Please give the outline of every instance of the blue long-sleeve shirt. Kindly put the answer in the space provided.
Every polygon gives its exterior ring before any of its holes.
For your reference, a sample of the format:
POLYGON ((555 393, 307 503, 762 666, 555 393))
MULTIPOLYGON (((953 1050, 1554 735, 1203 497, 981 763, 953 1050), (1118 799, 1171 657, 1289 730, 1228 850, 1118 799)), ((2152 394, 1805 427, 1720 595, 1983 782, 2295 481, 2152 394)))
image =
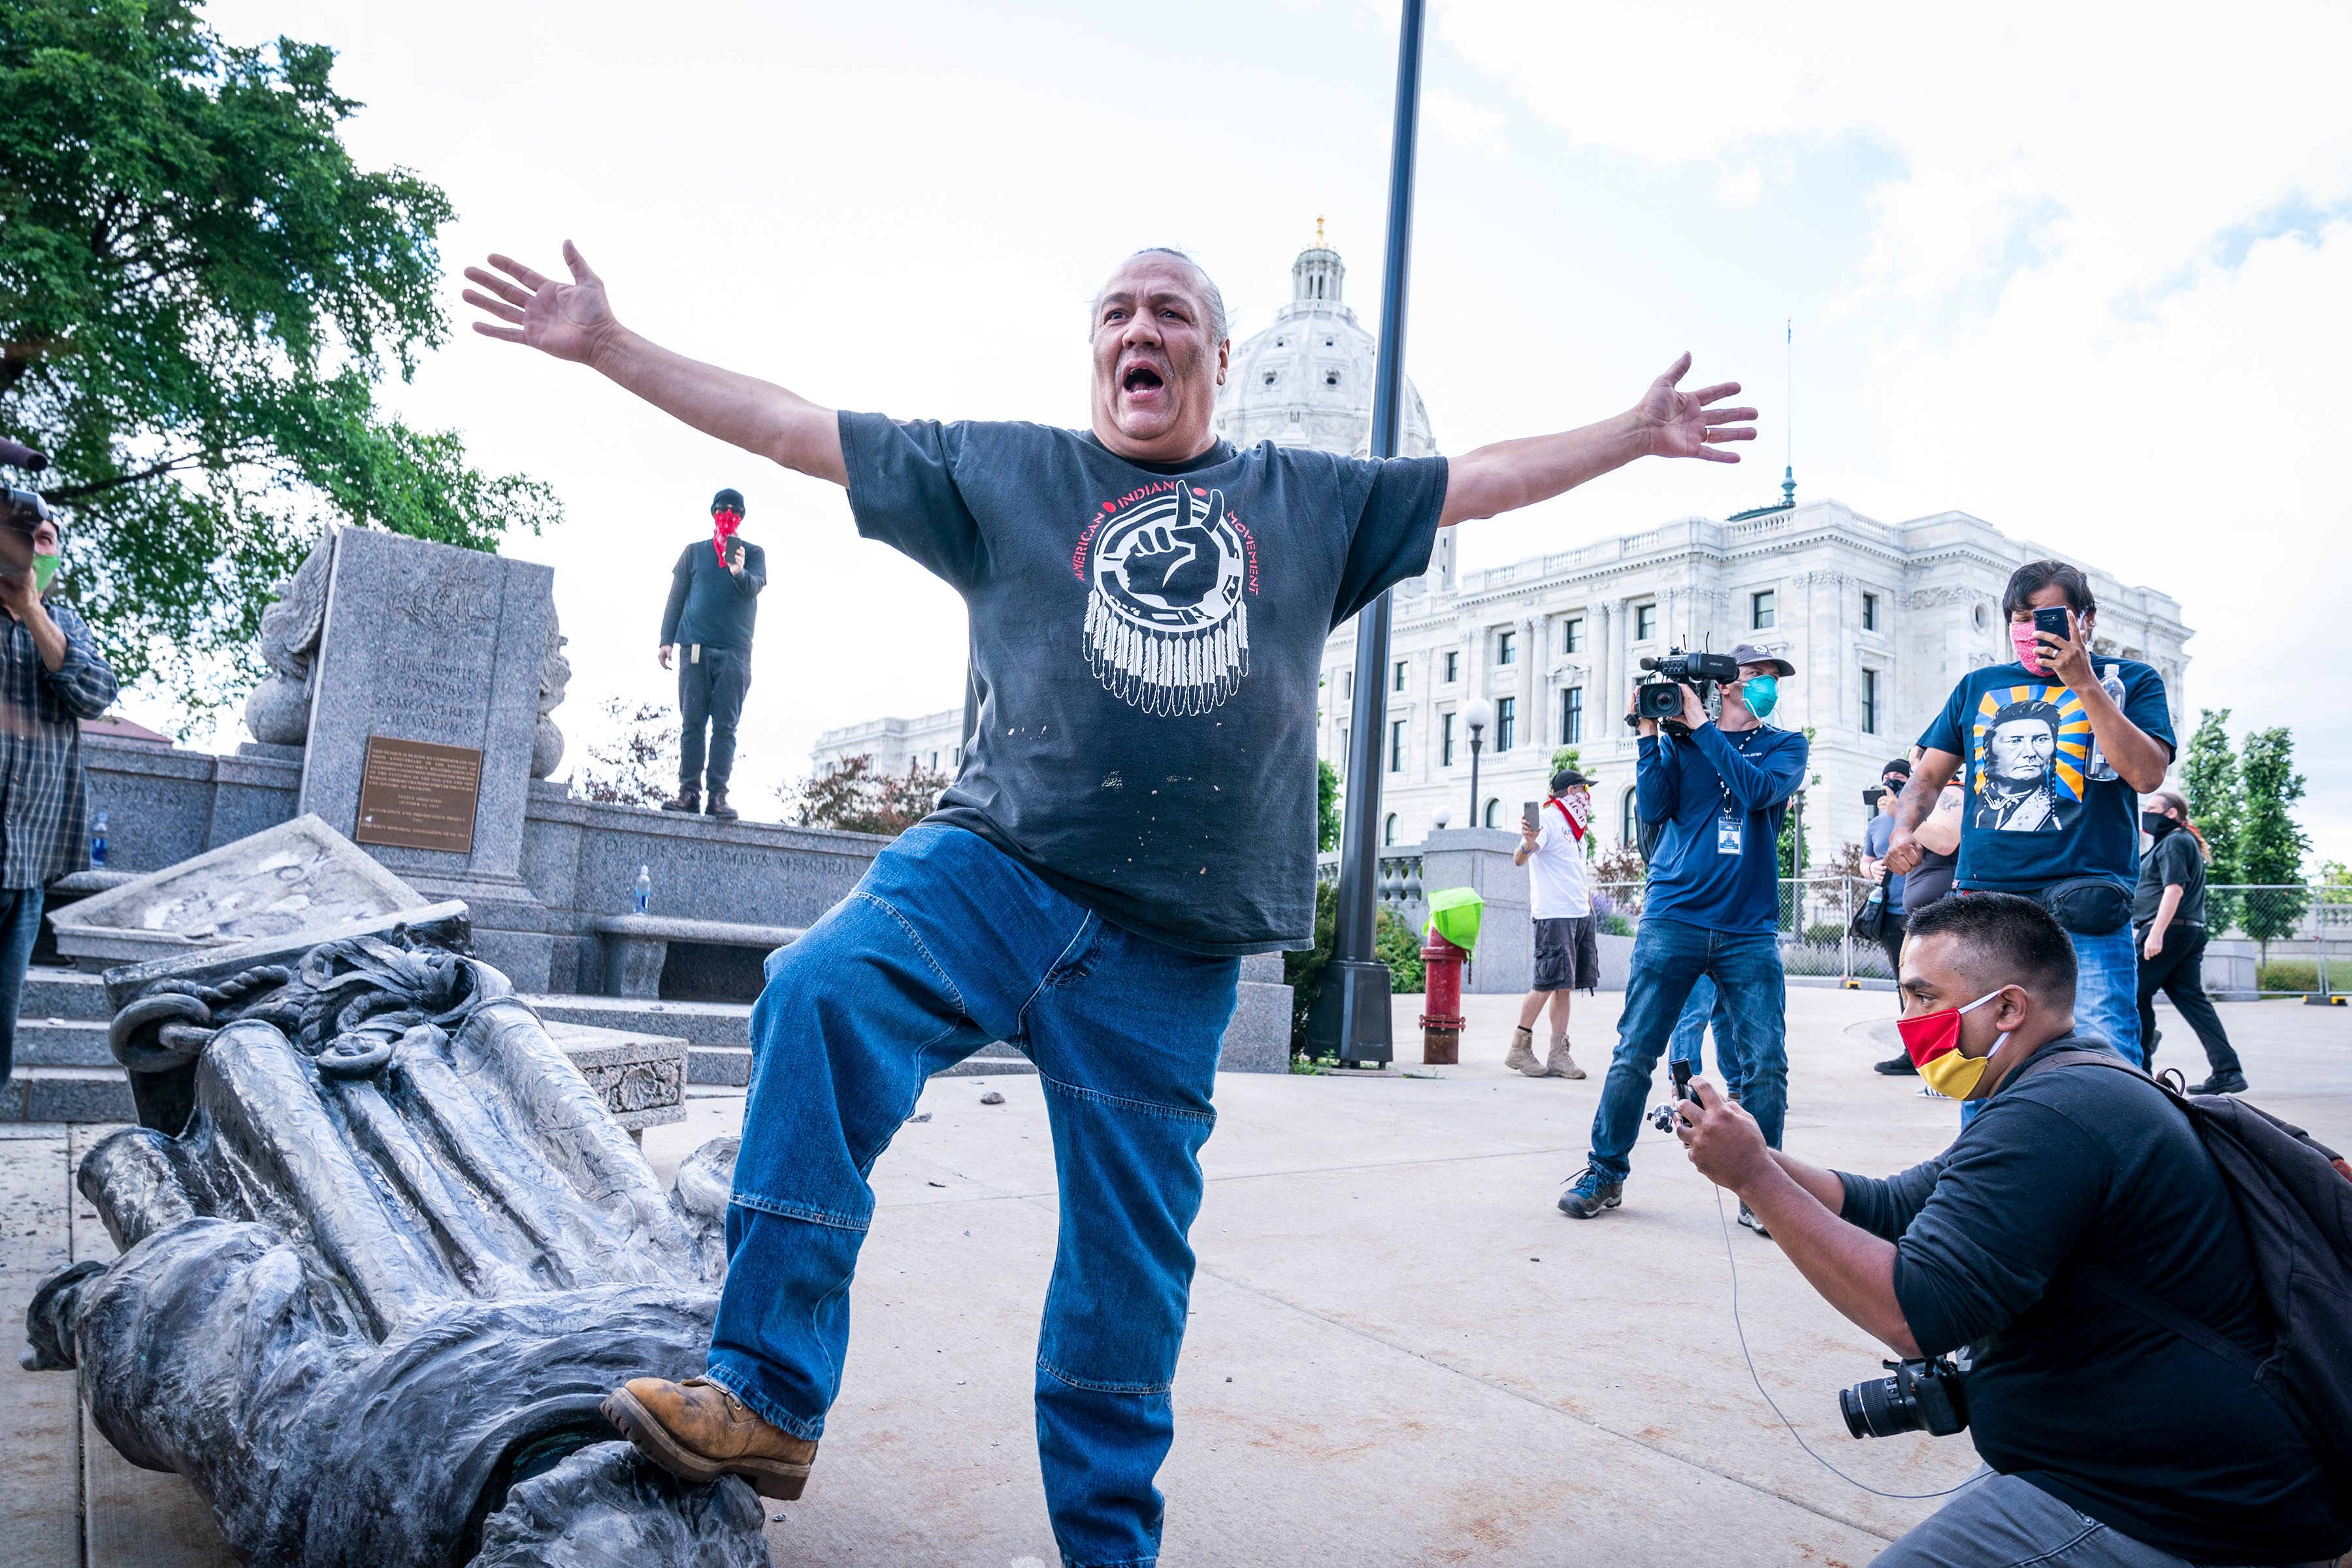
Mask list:
POLYGON ((1643 820, 1662 824, 1643 901, 1643 918, 1666 918, 1726 932, 1771 932, 1778 925, 1777 841, 1780 812, 1804 778, 1810 746, 1801 734, 1768 726, 1728 734, 1708 723, 1684 741, 1666 736, 1644 737, 1638 743, 1635 808, 1643 820), (1738 823, 1738 852, 1725 853, 1723 823, 1738 823))

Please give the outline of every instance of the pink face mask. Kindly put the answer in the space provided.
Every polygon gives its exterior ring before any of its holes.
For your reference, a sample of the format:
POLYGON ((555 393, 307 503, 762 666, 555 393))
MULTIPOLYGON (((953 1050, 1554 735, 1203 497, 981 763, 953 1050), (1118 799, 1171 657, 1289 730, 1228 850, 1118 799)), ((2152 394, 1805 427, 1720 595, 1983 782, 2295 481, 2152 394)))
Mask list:
POLYGON ((2031 620, 2021 623, 2010 623, 2010 634, 2020 662, 2030 672, 2046 674, 2041 661, 2042 647, 2038 639, 2034 624, 2031 620))

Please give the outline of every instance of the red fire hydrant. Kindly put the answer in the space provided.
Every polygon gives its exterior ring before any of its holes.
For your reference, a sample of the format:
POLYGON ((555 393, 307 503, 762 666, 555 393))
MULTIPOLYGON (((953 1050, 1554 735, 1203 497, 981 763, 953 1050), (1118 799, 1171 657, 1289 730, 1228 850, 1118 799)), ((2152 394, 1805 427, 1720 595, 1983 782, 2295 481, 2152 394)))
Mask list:
POLYGON ((1423 1064, 1428 1065, 1453 1065, 1458 1062, 1459 1037, 1465 1022, 1461 1013, 1463 964, 1470 953, 1439 933, 1433 923, 1426 934, 1422 954, 1424 963, 1424 1010, 1420 1020, 1423 1032, 1423 1064))

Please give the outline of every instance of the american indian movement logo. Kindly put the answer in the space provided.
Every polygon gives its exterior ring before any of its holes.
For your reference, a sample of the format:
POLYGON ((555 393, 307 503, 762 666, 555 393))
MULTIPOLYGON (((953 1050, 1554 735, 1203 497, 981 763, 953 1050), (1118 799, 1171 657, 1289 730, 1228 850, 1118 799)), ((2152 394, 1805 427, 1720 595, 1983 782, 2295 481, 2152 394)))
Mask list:
POLYGON ((1150 715, 1177 717, 1207 713, 1230 698, 1248 673, 1248 599, 1258 592, 1255 540, 1225 504, 1223 494, 1170 479, 1143 486, 1101 507, 1082 532, 1072 556, 1073 572, 1090 587, 1084 627, 1087 667, 1110 692, 1150 715))

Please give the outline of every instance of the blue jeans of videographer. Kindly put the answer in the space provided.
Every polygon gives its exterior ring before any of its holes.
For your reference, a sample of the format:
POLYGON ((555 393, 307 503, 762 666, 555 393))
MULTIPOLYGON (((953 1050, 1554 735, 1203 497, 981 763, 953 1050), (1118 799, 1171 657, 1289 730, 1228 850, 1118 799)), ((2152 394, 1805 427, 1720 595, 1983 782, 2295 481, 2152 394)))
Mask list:
POLYGON ((1036 1426, 1048 1512, 1065 1563, 1078 1568, 1156 1562, 1163 1509, 1153 1479, 1172 1439, 1171 1385, 1184 1328, 1194 1258, 1186 1238, 1203 1193, 1198 1155, 1214 1123, 1211 1098, 1221 1041, 1235 1005, 1239 961, 1190 955, 1107 924, 976 836, 956 827, 920 826, 884 849, 856 888, 795 943, 772 954, 752 1020, 753 1068, 726 1231, 730 1264, 709 1360, 709 1375, 784 1431, 815 1439, 839 1391, 849 1331, 848 1285, 875 1207, 867 1175, 932 1074, 996 1038, 1013 1043, 1034 1061, 1051 1123, 1059 1186, 1059 1237, 1034 1369, 1036 1426))
POLYGON ((1657 1065, 1694 987, 1704 975, 1718 988, 1718 1057, 1727 1054, 1739 1065, 1743 1107, 1757 1119, 1769 1146, 1780 1146, 1786 1112, 1785 984, 1776 935, 1769 933, 1725 933, 1670 919, 1645 918, 1637 935, 1618 1043, 1605 1080, 1591 1137, 1591 1167, 1611 1180, 1622 1181, 1630 1172, 1629 1152, 1641 1129, 1657 1065))

